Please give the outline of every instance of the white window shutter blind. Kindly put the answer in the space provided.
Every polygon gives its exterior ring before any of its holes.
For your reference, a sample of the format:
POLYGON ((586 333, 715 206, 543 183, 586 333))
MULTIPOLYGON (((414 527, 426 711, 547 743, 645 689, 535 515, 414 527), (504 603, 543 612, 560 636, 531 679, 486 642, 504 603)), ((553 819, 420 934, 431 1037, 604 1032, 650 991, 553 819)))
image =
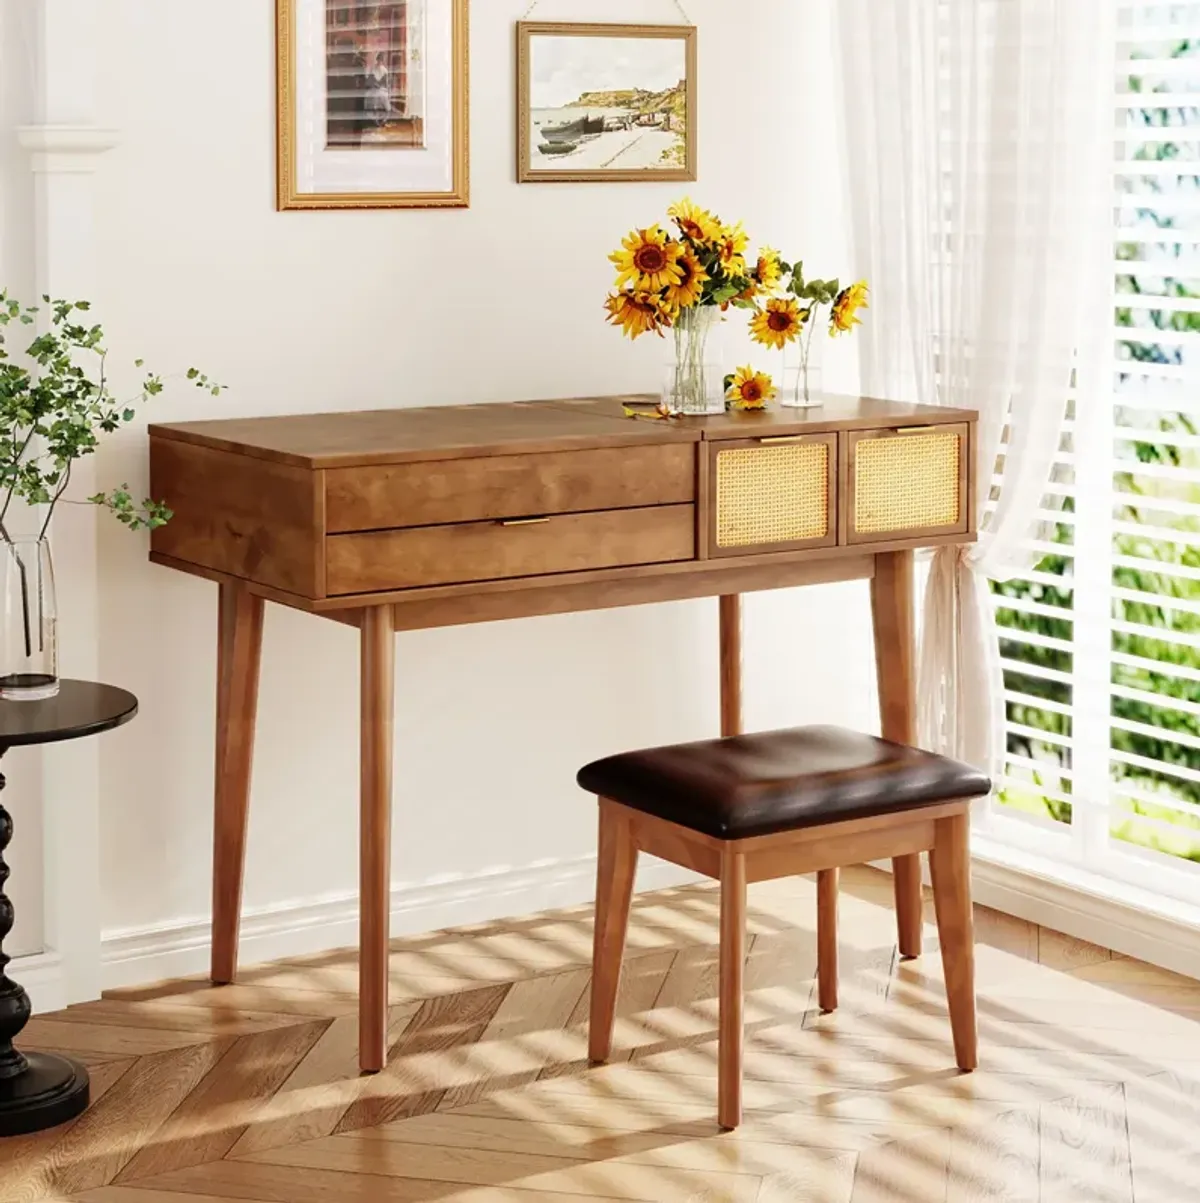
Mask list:
POLYGON ((1114 63, 1114 169, 1112 390, 1103 406, 1079 411, 1071 398, 1054 479, 1044 507, 1045 529, 1034 546, 1046 556, 1025 578, 993 586, 1007 709, 1008 755, 993 809, 993 835, 1150 888, 1200 901, 1200 4, 1120 0, 1114 63))

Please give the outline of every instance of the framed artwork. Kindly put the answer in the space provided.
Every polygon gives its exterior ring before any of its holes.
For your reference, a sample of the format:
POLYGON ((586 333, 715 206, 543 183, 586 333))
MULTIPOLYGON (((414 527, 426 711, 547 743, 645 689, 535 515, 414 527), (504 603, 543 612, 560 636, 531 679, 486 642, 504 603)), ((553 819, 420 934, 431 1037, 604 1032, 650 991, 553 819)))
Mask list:
POLYGON ((668 26, 519 22, 518 27, 518 179, 522 182, 583 182, 692 181, 696 179, 696 120, 697 30, 689 25, 668 26))
POLYGON ((469 0, 277 0, 277 206, 279 210, 466 206, 469 202, 468 43, 469 0))

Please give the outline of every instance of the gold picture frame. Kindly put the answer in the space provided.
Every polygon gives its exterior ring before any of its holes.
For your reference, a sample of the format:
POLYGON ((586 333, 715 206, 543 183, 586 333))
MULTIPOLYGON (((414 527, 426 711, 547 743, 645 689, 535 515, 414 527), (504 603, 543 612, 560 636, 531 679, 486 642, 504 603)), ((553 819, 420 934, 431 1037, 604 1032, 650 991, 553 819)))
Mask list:
MULTIPOLYGON (((317 86, 298 66, 298 21, 302 0, 276 0, 276 206, 279 211, 314 210, 469 207, 469 0, 407 0, 421 5, 422 17, 428 8, 439 16, 443 33, 442 61, 448 70, 448 86, 438 100, 445 119, 437 127, 449 126, 448 144, 439 148, 445 187, 405 187, 405 177, 429 175, 427 167, 414 172, 415 157, 404 158, 407 149, 426 150, 422 118, 399 118, 417 132, 406 142, 395 141, 385 152, 394 156, 396 185, 378 186, 378 180, 352 186, 301 188, 299 177, 303 155, 318 153, 310 147, 302 147, 297 136, 299 106, 317 86)), ((345 140, 336 146, 329 132, 333 125, 331 90, 329 78, 321 77, 327 94, 319 99, 326 118, 326 137, 320 152, 341 152, 345 160, 345 140)), ((326 13, 346 5, 333 5, 326 0, 326 13)), ((395 7, 407 12, 407 4, 397 3, 395 7)), ((380 162, 378 148, 370 151, 380 162)))
MULTIPOLYGON (((520 183, 696 181, 697 177, 697 27, 689 25, 652 25, 521 22, 517 24, 517 176, 520 183), (538 40, 585 38, 618 40, 639 39, 681 43, 679 50, 635 56, 645 61, 626 65, 630 78, 617 90, 589 87, 605 72, 583 61, 597 56, 575 55, 570 68, 579 71, 578 97, 596 96, 595 113, 564 96, 562 74, 544 88, 537 71, 538 40), (673 69, 677 53, 684 77, 676 84, 665 78, 673 69), (612 101, 622 94, 639 103, 614 106, 612 101), (643 107, 647 101, 663 106, 655 112, 643 107), (669 157, 682 155, 682 163, 673 167, 669 157), (614 156, 611 167, 601 157, 611 151, 614 156), (651 155, 657 156, 651 164, 634 165, 651 155), (558 124, 554 124, 554 111, 563 114, 558 124), (555 137, 545 138, 546 129, 553 129, 555 137), (686 128, 677 129, 681 117, 686 128)), ((547 45, 543 53, 562 52, 564 47, 547 45)))

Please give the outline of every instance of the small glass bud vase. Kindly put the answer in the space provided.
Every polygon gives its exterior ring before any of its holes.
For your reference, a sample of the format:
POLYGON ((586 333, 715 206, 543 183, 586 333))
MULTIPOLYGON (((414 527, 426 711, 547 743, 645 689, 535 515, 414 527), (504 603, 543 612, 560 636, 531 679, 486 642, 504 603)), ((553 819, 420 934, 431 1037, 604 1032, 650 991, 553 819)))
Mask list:
POLYGON ((784 408, 807 408, 822 405, 824 354, 828 332, 816 306, 795 341, 786 345, 783 354, 783 365, 778 392, 778 402, 784 408))
POLYGON ((674 355, 667 368, 663 391, 663 401, 671 411, 688 415, 723 414, 725 405, 721 357, 718 352, 719 330, 724 315, 717 306, 694 306, 680 310, 671 331, 674 355))
POLYGON ((59 691, 57 655, 57 610, 53 566, 49 541, 43 537, 0 541, 0 646, 0 700, 42 700, 56 696, 59 691))

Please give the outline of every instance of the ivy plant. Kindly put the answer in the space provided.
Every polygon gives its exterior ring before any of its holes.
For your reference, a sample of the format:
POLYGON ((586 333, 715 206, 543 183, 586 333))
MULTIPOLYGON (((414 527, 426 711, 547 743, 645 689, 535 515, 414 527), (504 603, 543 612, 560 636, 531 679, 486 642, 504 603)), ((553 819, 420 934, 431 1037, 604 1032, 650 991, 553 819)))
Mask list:
MULTIPOLYGON (((138 394, 122 401, 110 389, 107 351, 101 326, 89 323, 89 302, 42 299, 43 306, 27 306, 0 289, 0 539, 11 541, 7 524, 13 499, 45 508, 38 537, 44 536, 58 503, 64 498, 75 462, 94 453, 102 437, 135 419, 138 406, 163 392, 163 378, 145 371, 138 394), (34 335, 20 358, 14 358, 7 339, 19 328, 37 329, 40 317, 42 332, 34 335)), ((137 500, 127 484, 86 498, 88 503, 107 509, 123 524, 133 530, 163 526, 173 515, 166 505, 149 497, 137 500)), ((216 397, 224 388, 194 367, 185 374, 191 385, 216 397)), ((144 361, 137 359, 133 366, 144 372, 144 361)))
POLYGON ((839 295, 840 281, 836 279, 824 281, 819 279, 806 281, 803 274, 803 263, 799 262, 794 265, 781 264, 786 275, 790 271, 791 277, 786 287, 787 291, 802 301, 808 300, 813 308, 823 304, 833 304, 839 295))

